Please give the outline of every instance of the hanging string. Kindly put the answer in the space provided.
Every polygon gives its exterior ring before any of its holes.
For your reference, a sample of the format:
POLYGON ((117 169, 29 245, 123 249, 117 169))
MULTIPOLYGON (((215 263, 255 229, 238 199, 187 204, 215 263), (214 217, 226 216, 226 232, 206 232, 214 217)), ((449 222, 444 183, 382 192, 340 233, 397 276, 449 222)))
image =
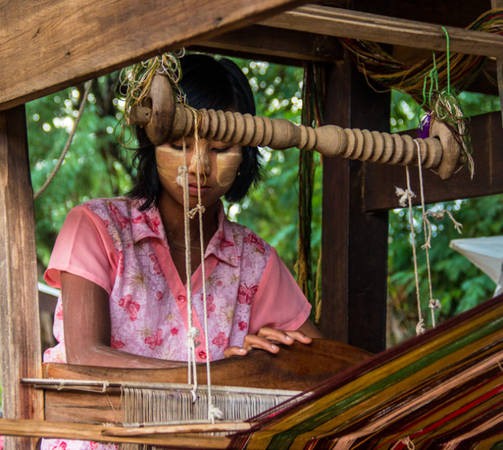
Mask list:
POLYGON ((194 131, 195 129, 194 140, 196 163, 197 194, 198 200, 197 206, 193 210, 197 211, 199 223, 200 251, 202 284, 203 308, 206 357, 207 396, 208 419, 212 424, 217 419, 221 419, 223 415, 222 411, 214 405, 213 401, 211 375, 211 356, 209 344, 208 328, 207 300, 205 262, 205 246, 203 224, 204 205, 202 205, 201 192, 201 172, 206 178, 206 172, 201 170, 201 162, 202 156, 200 146, 198 133, 197 132, 199 124, 199 114, 195 113, 195 118, 194 131))
MULTIPOLYGON (((379 92, 383 92, 394 89, 406 92, 419 102, 421 101, 421 95, 424 80, 432 68, 432 63, 430 57, 420 60, 413 64, 399 60, 385 50, 382 45, 367 41, 352 39, 341 39, 341 42, 354 58, 359 71, 363 73, 372 88, 379 92)), ((440 54, 437 60, 438 76, 442 85, 448 80, 449 86, 461 90, 468 85, 485 69, 488 58, 482 56, 448 52, 450 53, 440 54)), ((503 8, 494 8, 482 14, 465 29, 503 35, 503 8)))
POLYGON ((433 293, 429 250, 431 247, 431 228, 425 208, 424 189, 423 183, 422 166, 420 147, 418 140, 414 140, 417 148, 418 171, 418 175, 420 187, 420 199, 422 215, 423 230, 425 241, 422 247, 424 249, 426 262, 428 287, 429 291, 429 301, 428 305, 430 309, 432 327, 436 327, 435 311, 440 308, 440 304, 439 300, 433 298, 433 293))
POLYGON ((420 291, 419 276, 416 245, 416 237, 414 229, 414 223, 412 203, 412 199, 415 195, 411 188, 410 175, 408 166, 405 166, 407 188, 405 192, 408 208, 408 213, 410 232, 410 239, 413 256, 414 276, 415 280, 416 300, 418 315, 418 321, 416 325, 416 335, 419 335, 425 332, 424 320, 422 315, 420 291))
POLYGON ((195 341, 197 334, 197 329, 193 326, 192 309, 192 294, 191 277, 192 273, 191 266, 191 248, 190 229, 189 206, 189 195, 187 157, 186 143, 183 137, 182 142, 183 158, 184 162, 178 169, 177 183, 182 186, 183 196, 184 224, 185 258, 186 280, 187 325, 187 368, 188 372, 187 379, 187 383, 193 386, 192 391, 193 402, 197 399, 197 369, 196 364, 195 341))
POLYGON ((60 168, 70 148, 78 126, 83 115, 84 108, 87 100, 88 95, 92 86, 93 81, 91 80, 85 83, 85 88, 83 96, 79 107, 77 116, 74 121, 72 129, 68 137, 64 147, 54 167, 46 179, 41 187, 34 193, 33 198, 35 200, 44 193, 56 175, 60 168))
POLYGON ((450 37, 448 32, 444 25, 441 28, 445 35, 446 39, 446 57, 447 75, 446 73, 447 79, 447 94, 449 95, 451 94, 450 77, 450 37))

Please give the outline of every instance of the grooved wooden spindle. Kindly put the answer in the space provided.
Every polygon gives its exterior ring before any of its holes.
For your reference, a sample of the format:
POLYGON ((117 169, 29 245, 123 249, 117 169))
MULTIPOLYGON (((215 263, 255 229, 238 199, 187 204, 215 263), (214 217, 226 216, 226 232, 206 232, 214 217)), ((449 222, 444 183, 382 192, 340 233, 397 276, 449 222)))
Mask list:
POLYGON ((423 139, 414 139, 410 136, 356 129, 344 129, 336 125, 327 125, 315 128, 298 125, 283 119, 272 119, 233 112, 201 109, 195 112, 183 105, 177 103, 175 115, 169 138, 174 140, 194 134, 194 113, 198 114, 198 135, 202 138, 242 145, 267 146, 277 150, 296 147, 302 150, 315 150, 328 157, 336 156, 373 162, 405 165, 417 163, 417 150, 419 145, 422 166, 431 169, 437 169, 442 159, 443 150, 440 140, 434 137, 423 139))
POLYGON ((163 76, 158 74, 154 77, 151 87, 149 97, 144 103, 150 106, 136 106, 130 111, 129 120, 131 124, 144 126, 150 141, 155 145, 193 135, 196 122, 198 137, 247 146, 268 146, 274 149, 283 149, 297 147, 302 150, 315 150, 327 157, 337 156, 364 161, 403 165, 418 164, 418 148, 421 159, 421 163, 424 168, 436 170, 442 179, 449 178, 457 167, 460 153, 460 147, 449 128, 445 124, 435 121, 430 128, 430 137, 423 139, 414 139, 407 135, 391 134, 383 132, 355 129, 344 129, 336 125, 327 125, 315 128, 298 125, 283 119, 272 119, 234 112, 201 109, 195 110, 183 104, 175 104, 170 82, 163 76))

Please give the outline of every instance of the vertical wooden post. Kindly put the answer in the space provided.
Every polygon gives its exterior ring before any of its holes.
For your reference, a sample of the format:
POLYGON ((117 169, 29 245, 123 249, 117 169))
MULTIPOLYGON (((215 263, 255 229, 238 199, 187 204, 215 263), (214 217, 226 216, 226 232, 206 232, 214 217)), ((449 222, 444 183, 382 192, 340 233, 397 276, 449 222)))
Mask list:
MULTIPOLYGON (((326 158, 323 162, 322 279, 322 308, 320 328, 324 335, 376 353, 385 348, 386 326, 386 298, 388 218, 387 211, 379 213, 365 213, 363 209, 365 190, 363 182, 365 165, 359 162, 337 158, 331 159, 326 158)), ((340 126, 389 131, 389 95, 377 94, 369 88, 361 74, 357 73, 351 61, 347 58, 338 61, 331 67, 328 81, 325 117, 326 123, 334 123, 340 126)))
MULTIPOLYGON (((36 253, 34 227, 33 195, 30 178, 26 132, 25 108, 21 106, 11 110, 0 112, 0 321, 1 325, 0 334, 1 379, 3 390, 3 413, 5 418, 43 418, 42 394, 33 389, 21 385, 19 381, 23 377, 41 377, 40 331, 38 309, 36 253)), ((6 438, 5 450, 24 449, 33 447, 34 442, 27 438, 6 438)))
MULTIPOLYGON (((500 101, 502 124, 503 127, 503 58, 496 59, 497 69, 497 78, 498 90, 500 101)), ((492 8, 503 8, 503 0, 491 0, 491 4, 492 8)))

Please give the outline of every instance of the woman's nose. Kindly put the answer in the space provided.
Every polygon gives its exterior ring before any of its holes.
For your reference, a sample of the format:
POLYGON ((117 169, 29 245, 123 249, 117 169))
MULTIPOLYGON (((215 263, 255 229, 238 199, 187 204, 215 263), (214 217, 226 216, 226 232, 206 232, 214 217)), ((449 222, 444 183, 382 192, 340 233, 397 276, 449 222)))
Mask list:
POLYGON ((203 141, 194 146, 191 153, 192 153, 190 157, 189 172, 195 174, 199 173, 202 174, 209 175, 211 167, 210 166, 209 148, 207 144, 203 141))

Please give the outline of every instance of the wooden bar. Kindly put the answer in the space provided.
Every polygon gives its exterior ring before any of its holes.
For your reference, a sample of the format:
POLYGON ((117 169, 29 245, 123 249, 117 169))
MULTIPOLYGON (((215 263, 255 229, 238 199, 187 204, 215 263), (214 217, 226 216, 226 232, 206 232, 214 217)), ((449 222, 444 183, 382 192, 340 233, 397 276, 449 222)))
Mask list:
MULTIPOLYGON (((114 431, 116 427, 104 425, 44 421, 38 420, 18 420, 0 419, 0 434, 37 437, 49 437, 65 439, 72 439, 89 440, 101 442, 130 443, 160 445, 171 448, 208 449, 223 449, 228 447, 230 440, 227 436, 210 436, 203 434, 181 434, 177 435, 161 434, 154 434, 143 436, 110 436, 106 431, 114 431)), ((27 448, 17 446, 17 450, 27 448)))
MULTIPOLYGON (((26 134, 25 110, 22 106, 8 111, 0 112, 0 293, 0 320, 1 324, 0 341, 1 380, 3 391, 3 416, 9 418, 39 419, 43 417, 42 394, 18 382, 22 376, 41 376, 40 364, 41 360, 38 305, 36 254, 35 245, 33 200, 30 178, 26 134)), ((6 450, 29 448, 29 441, 8 439, 5 446, 6 450)))
MULTIPOLYGON (((320 34, 328 36, 341 37, 372 41, 388 44, 409 46, 415 48, 422 48, 440 51, 445 51, 446 46, 445 35, 440 25, 413 21, 347 9, 334 8, 318 5, 306 5, 264 20, 259 24, 272 27, 320 34)), ((452 52, 471 54, 498 58, 503 56, 503 36, 447 26, 450 39, 450 47, 452 52)))
POLYGON ((2 24, 0 28, 0 111, 84 80, 93 78, 166 49, 176 49, 194 41, 210 37, 226 31, 250 24, 264 17, 299 4, 299 0, 216 0, 154 1, 123 0, 119 3, 113 0, 53 0, 49 2, 38 2, 35 8, 31 0, 18 0, 14 2, 2 2, 2 24))
MULTIPOLYGON (((499 112, 472 117, 470 121, 470 130, 474 152, 475 174, 471 180, 467 170, 463 169, 447 180, 440 180, 437 175, 429 171, 423 171, 425 202, 429 203, 503 193, 503 151, 503 129, 501 125, 501 117, 499 112)), ((398 198, 395 193, 395 186, 405 188, 405 171, 404 167, 375 164, 367 164, 365 171, 365 193, 364 208, 367 212, 391 209, 399 207, 398 198)), ((411 177, 412 189, 415 193, 419 193, 417 168, 411 168, 411 177)), ((415 203, 419 202, 419 195, 414 199, 415 203)))
MULTIPOLYGON (((91 423, 122 423, 124 419, 120 398, 121 393, 116 384, 147 388, 160 387, 166 383, 187 383, 187 369, 185 365, 172 369, 125 369, 54 364, 45 364, 43 381, 24 380, 24 382, 45 389, 45 412, 47 420, 67 422, 72 421, 91 423), (106 390, 100 385, 99 380, 106 381, 106 390)), ((219 386, 225 386, 227 390, 236 389, 253 388, 296 391, 307 391, 336 375, 369 359, 369 353, 354 347, 330 340, 315 339, 311 345, 295 344, 291 347, 285 347, 276 355, 257 350, 245 358, 235 358, 214 362, 211 367, 212 373, 212 384, 216 390, 219 386)), ((202 385, 206 384, 205 365, 198 365, 198 383, 202 385)))
MULTIPOLYGON (((326 337, 343 341, 372 352, 377 352, 385 348, 386 324, 386 286, 388 221, 386 212, 375 214, 368 214, 363 211, 363 186, 364 166, 361 162, 324 158, 323 164, 322 275, 322 296, 321 329, 326 337)), ((348 58, 335 63, 328 81, 325 117, 327 123, 336 123, 343 127, 358 127, 387 131, 389 112, 389 95, 375 95, 366 84, 362 76, 356 72, 348 58)))
MULTIPOLYGON (((502 121, 502 127, 503 125, 503 56, 501 56, 496 60, 497 70, 497 76, 498 92, 500 100, 501 117, 502 121)), ((491 4, 492 8, 503 8, 503 0, 491 0, 491 4)))
POLYGON ((290 30, 278 29, 256 25, 232 31, 204 40, 196 42, 192 48, 205 51, 235 55, 252 59, 259 59, 292 64, 299 64, 304 61, 323 62, 333 61, 335 53, 339 51, 340 45, 338 39, 328 36, 322 36, 318 34, 298 32, 290 30))

